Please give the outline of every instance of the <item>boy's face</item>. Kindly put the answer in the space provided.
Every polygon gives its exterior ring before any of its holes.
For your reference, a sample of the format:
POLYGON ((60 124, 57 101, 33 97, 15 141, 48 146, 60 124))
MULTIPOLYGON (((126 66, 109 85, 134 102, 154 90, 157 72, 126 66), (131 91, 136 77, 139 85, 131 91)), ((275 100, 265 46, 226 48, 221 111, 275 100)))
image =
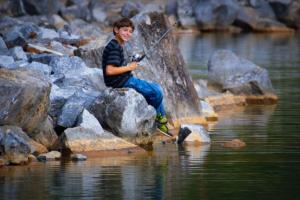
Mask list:
POLYGON ((118 37, 120 39, 124 42, 126 42, 130 40, 132 36, 133 31, 132 27, 123 27, 119 28, 119 29, 115 27, 114 30, 115 34, 116 32, 116 37, 118 37))

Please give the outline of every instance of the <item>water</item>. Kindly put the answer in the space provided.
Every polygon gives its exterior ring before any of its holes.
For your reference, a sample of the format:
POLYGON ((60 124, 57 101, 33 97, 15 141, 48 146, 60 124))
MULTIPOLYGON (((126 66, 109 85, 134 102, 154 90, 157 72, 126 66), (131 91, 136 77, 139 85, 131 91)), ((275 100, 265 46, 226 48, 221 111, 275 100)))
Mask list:
POLYGON ((232 110, 222 113, 218 123, 210 128, 211 139, 215 142, 211 145, 179 147, 173 144, 160 144, 155 147, 156 151, 147 154, 104 158, 91 158, 85 162, 61 162, 35 163, 28 166, 21 166, 5 167, 0 170, 0 199, 252 199, 300 199, 300 124, 299 120, 300 110, 300 90, 299 86, 300 78, 300 35, 264 34, 253 34, 239 35, 219 34, 189 35, 180 35, 178 41, 184 57, 194 78, 205 77, 206 66, 210 55, 217 49, 229 49, 263 67, 268 69, 274 87, 280 98, 278 105, 274 106, 253 106, 238 110, 232 110), (246 147, 239 149, 229 149, 221 146, 221 142, 239 138, 247 143, 246 147))

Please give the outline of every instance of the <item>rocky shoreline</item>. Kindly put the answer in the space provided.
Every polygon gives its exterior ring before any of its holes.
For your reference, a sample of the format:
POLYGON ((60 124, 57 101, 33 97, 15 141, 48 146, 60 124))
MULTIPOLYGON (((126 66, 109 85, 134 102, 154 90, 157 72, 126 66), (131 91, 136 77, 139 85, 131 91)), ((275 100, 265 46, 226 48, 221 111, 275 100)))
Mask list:
MULTIPOLYGON (((230 51, 220 50, 213 54, 208 64, 208 79, 192 81, 172 33, 167 35, 154 52, 147 52, 150 47, 172 24, 172 14, 156 10, 162 6, 154 3, 143 7, 130 7, 133 2, 112 4, 108 2, 98 3, 89 0, 81 1, 47 1, 21 0, 7 2, 2 0, 0 10, 6 10, 1 15, 0 24, 0 165, 28 164, 35 157, 53 150, 73 153, 84 152, 125 152, 129 153, 144 151, 140 146, 151 144, 161 138, 155 131, 155 109, 148 105, 143 97, 132 89, 111 89, 104 85, 101 65, 102 51, 106 44, 113 36, 108 30, 113 19, 123 16, 131 17, 136 25, 133 41, 125 47, 128 57, 134 52, 146 52, 148 56, 141 62, 141 67, 133 73, 138 77, 159 83, 163 89, 167 114, 170 121, 170 127, 176 130, 183 124, 196 124, 200 127, 185 125, 193 128, 193 140, 202 142, 198 135, 207 135, 201 126, 218 119, 217 112, 231 105, 245 106, 249 104, 275 104, 278 100, 266 70, 243 58, 238 57, 230 51)), ((189 3, 194 1, 176 1, 178 15, 184 6, 180 6, 182 2, 189 3)), ((48 161, 47 156, 43 155, 41 161, 48 161)), ((179 16, 180 26, 185 27, 179 16)), ((166 10, 169 4, 165 4, 166 10)))

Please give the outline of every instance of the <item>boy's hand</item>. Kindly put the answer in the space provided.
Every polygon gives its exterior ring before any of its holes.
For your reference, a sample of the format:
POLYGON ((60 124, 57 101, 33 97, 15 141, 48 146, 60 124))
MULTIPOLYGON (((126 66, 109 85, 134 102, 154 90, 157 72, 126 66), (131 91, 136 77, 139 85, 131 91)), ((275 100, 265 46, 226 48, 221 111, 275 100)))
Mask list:
POLYGON ((138 67, 138 62, 132 62, 128 64, 128 66, 132 72, 134 70, 138 67))

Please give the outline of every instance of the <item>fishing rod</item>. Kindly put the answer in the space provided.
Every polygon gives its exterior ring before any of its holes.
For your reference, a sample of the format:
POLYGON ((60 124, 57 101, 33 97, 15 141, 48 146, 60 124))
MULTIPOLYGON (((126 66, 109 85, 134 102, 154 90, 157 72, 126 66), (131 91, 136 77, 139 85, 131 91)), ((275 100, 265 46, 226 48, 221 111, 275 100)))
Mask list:
MULTIPOLYGON (((177 23, 176 21, 172 26, 168 28, 164 34, 153 44, 147 52, 148 53, 152 52, 155 48, 166 35, 174 28, 177 23)), ((140 54, 136 53, 131 56, 131 61, 134 62, 139 62, 143 60, 146 56, 146 55, 145 51, 143 54, 140 54)))

